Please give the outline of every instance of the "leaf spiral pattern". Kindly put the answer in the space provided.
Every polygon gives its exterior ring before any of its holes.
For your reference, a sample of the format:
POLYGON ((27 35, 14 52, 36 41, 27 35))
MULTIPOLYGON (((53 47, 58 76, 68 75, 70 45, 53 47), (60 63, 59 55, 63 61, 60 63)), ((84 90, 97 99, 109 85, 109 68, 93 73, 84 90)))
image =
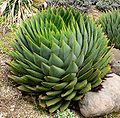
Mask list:
POLYGON ((53 112, 59 109, 63 111, 69 106, 72 100, 76 101, 81 99, 84 94, 100 84, 102 80, 100 79, 110 70, 108 63, 110 59, 110 48, 107 46, 108 42, 103 34, 101 29, 95 25, 91 19, 85 15, 79 12, 78 10, 70 8, 65 9, 61 7, 59 8, 50 8, 41 12, 34 16, 29 20, 29 19, 22 23, 17 33, 17 38, 13 44, 14 51, 10 53, 13 58, 13 62, 9 63, 12 74, 10 78, 19 84, 18 89, 22 90, 22 91, 38 93, 40 94, 39 99, 39 103, 41 106, 49 109, 49 112, 53 112))

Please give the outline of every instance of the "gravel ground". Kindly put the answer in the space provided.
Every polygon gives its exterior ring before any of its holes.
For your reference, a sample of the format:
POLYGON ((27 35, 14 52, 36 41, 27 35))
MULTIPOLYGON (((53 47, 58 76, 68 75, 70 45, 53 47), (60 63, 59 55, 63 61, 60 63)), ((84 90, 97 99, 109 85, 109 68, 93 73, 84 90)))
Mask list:
POLYGON ((102 12, 97 10, 96 7, 97 6, 90 6, 88 10, 87 9, 87 13, 91 18, 92 16, 93 20, 95 20, 96 21, 100 16, 102 12))

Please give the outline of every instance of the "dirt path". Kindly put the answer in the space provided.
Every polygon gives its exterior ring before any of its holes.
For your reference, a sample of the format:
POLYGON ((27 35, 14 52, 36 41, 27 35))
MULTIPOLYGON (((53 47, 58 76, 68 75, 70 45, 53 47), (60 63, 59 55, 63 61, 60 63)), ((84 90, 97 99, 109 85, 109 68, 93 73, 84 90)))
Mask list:
POLYGON ((102 12, 97 9, 96 6, 90 6, 90 7, 87 11, 88 16, 92 17, 94 21, 95 20, 96 21, 100 16, 102 12))

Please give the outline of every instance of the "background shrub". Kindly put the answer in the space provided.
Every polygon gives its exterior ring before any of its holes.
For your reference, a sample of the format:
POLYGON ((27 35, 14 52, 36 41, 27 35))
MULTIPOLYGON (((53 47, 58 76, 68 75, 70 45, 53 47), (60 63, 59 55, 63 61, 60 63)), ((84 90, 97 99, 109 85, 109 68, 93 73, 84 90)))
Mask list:
POLYGON ((110 44, 115 44, 116 49, 117 48, 120 48, 120 10, 119 9, 117 10, 108 11, 108 12, 102 14, 98 21, 98 23, 102 25, 103 29, 103 30, 107 35, 110 40, 110 44))

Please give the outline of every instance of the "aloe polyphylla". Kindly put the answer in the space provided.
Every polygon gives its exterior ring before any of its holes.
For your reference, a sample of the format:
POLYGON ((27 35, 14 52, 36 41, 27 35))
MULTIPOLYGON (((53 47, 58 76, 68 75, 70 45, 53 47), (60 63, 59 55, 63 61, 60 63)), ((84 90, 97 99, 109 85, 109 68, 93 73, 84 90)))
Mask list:
POLYGON ((109 11, 105 13, 104 12, 98 20, 98 23, 101 24, 102 28, 103 26, 103 30, 107 35, 110 40, 111 45, 112 43, 113 45, 114 43, 116 48, 120 48, 120 10, 118 9, 110 11, 109 11))
POLYGON ((49 109, 49 112, 53 112, 57 110, 64 111, 70 104, 72 100, 77 101, 81 99, 85 93, 89 91, 93 88, 98 86, 102 81, 102 79, 110 69, 108 64, 110 59, 110 47, 108 47, 108 41, 102 32, 101 28, 96 26, 91 19, 84 14, 80 13, 78 10, 70 8, 65 9, 61 7, 59 8, 50 8, 39 13, 31 18, 30 20, 28 19, 20 25, 20 27, 17 33, 17 37, 13 45, 14 50, 11 54, 13 61, 9 64, 12 75, 9 77, 13 80, 19 84, 18 89, 27 92, 31 92, 39 94, 39 104, 43 107, 49 109))

